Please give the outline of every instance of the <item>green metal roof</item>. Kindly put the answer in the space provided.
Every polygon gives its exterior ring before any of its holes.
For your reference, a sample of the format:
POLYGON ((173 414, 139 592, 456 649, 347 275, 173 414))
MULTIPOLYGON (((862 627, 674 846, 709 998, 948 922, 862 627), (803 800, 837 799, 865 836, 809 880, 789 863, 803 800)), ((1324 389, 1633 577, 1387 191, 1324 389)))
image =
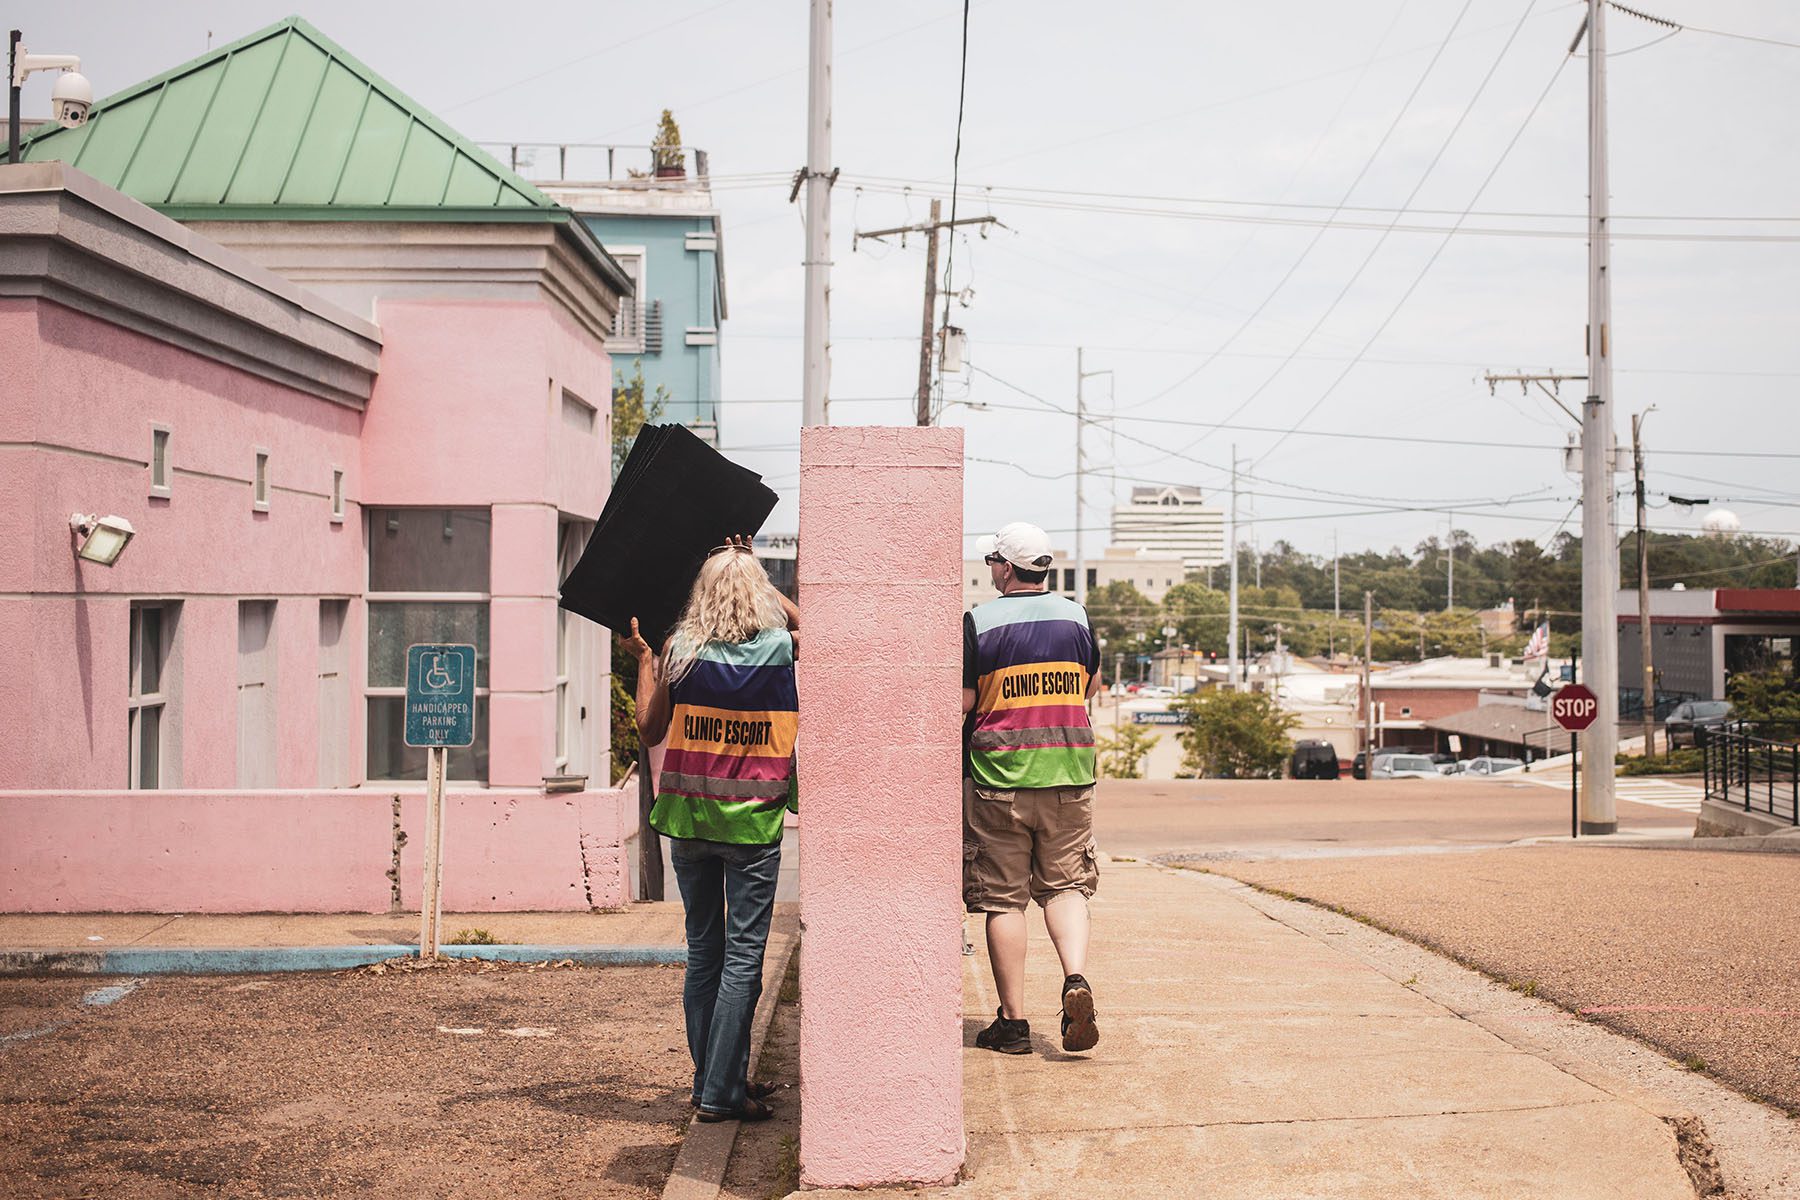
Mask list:
POLYGON ((95 104, 88 123, 76 129, 46 128, 22 147, 25 161, 60 160, 177 219, 264 219, 560 220, 565 211, 297 16, 289 18, 95 104))

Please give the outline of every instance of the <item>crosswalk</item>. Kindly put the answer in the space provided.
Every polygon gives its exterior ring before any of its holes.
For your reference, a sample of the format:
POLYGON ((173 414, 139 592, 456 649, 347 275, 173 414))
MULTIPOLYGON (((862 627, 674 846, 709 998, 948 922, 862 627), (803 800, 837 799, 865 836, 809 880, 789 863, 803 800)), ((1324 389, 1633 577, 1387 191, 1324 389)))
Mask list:
MULTIPOLYGON (((1618 778, 1615 784, 1615 795, 1617 800, 1693 814, 1700 813, 1704 794, 1701 789, 1690 785, 1652 777, 1618 778)), ((1539 773, 1520 777, 1529 779, 1544 786, 1566 790, 1570 787, 1568 773, 1566 769, 1551 774, 1539 773)))

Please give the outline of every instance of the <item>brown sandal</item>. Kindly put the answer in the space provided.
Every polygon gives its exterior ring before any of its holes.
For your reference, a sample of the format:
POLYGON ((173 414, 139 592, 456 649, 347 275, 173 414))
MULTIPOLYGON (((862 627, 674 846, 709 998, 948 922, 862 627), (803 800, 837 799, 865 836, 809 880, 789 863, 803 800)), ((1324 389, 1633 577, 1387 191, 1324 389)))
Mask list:
POLYGON ((698 1110, 697 1119, 704 1123, 716 1123, 729 1121, 756 1122, 768 1120, 774 1115, 771 1108, 758 1099, 747 1098, 742 1106, 735 1112, 715 1112, 703 1109, 698 1110))

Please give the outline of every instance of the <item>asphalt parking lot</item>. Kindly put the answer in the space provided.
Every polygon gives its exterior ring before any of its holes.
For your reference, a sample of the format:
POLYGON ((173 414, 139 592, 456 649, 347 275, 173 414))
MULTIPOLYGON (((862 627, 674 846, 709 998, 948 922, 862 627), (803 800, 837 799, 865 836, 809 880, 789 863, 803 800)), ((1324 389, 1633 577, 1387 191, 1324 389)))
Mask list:
POLYGON ((470 963, 442 969, 273 976, 118 978, 15 978, 0 980, 0 1176, 10 1197, 169 1196, 647 1197, 659 1195, 686 1124, 689 1067, 682 1031, 679 968, 533 968, 470 963))

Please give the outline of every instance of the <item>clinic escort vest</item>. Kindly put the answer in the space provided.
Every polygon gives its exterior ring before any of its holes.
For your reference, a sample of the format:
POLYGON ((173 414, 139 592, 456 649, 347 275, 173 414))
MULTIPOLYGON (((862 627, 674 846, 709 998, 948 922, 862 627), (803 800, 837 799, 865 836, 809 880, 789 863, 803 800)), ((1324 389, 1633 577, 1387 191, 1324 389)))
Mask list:
POLYGON ((781 840, 784 810, 795 808, 794 791, 797 705, 792 638, 786 630, 771 628, 742 643, 709 642, 702 647, 686 674, 671 686, 672 712, 666 751, 649 823, 665 836, 764 846, 781 840))
POLYGON ((1094 737, 1085 703, 1096 647, 1084 607, 1064 597, 1044 593, 1007 596, 980 605, 972 611, 978 675, 969 746, 970 774, 977 785, 998 789, 1081 786, 1095 783, 1094 737))

